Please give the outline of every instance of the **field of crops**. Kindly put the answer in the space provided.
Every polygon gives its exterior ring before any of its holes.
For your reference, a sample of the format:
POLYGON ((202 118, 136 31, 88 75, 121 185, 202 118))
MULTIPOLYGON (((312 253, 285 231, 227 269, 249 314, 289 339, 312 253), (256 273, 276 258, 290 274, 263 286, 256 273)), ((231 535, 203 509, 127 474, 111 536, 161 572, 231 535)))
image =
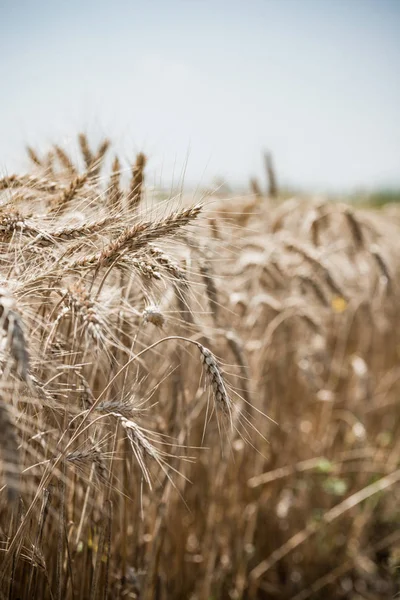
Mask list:
POLYGON ((159 198, 145 187, 146 157, 139 153, 131 169, 114 158, 107 139, 95 150, 81 134, 78 162, 57 145, 44 154, 28 149, 32 167, 27 174, 10 174, 0 180, 0 304, 1 358, 0 447, 0 587, 2 599, 264 600, 269 598, 303 600, 309 598, 388 599, 400 592, 400 330, 396 332, 400 316, 400 209, 388 206, 375 210, 357 210, 346 204, 298 199, 279 200, 272 165, 268 162, 270 193, 263 194, 255 180, 248 196, 223 198, 216 195, 159 198))

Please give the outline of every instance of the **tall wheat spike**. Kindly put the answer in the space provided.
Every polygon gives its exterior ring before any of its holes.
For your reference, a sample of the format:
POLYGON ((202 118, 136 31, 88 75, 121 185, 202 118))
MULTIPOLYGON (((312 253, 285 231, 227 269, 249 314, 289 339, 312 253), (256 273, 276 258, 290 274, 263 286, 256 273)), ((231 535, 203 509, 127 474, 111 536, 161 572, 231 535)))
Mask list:
POLYGON ((136 209, 139 205, 141 201, 143 193, 144 179, 144 170, 146 165, 147 159, 143 153, 139 153, 136 158, 135 164, 132 170, 132 175, 130 192, 129 197, 129 202, 131 209, 136 209))

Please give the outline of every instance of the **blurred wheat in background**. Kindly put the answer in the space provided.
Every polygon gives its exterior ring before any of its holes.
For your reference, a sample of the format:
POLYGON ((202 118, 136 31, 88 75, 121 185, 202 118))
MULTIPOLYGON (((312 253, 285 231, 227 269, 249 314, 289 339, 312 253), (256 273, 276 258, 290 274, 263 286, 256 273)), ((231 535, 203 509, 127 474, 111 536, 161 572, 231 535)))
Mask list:
POLYGON ((282 201, 271 156, 265 155, 268 191, 254 178, 247 196, 158 199, 145 189, 145 154, 138 154, 128 180, 120 158, 111 157, 108 139, 94 149, 84 134, 79 135, 81 156, 77 165, 59 145, 44 153, 29 149, 32 170, 25 175, 11 174, 1 179, 0 237, 1 249, 0 313, 1 351, 0 451, 2 462, 0 504, 0 587, 3 598, 102 599, 245 599, 388 598, 400 590, 400 486, 400 341, 399 322, 400 214, 397 208, 356 210, 345 204, 292 198, 282 201))

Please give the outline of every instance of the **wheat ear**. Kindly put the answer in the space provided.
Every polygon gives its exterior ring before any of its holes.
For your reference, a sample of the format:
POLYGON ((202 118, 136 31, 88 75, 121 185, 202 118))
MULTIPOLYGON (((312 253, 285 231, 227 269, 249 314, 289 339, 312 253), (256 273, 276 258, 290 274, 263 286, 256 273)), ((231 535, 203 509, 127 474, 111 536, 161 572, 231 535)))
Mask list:
POLYGON ((147 159, 143 153, 139 153, 136 158, 136 161, 132 171, 132 175, 131 186, 129 197, 129 204, 131 209, 136 209, 139 205, 141 201, 143 192, 144 180, 144 169, 146 165, 147 159))
POLYGON ((93 154, 90 148, 86 134, 82 133, 78 134, 78 139, 81 151, 85 164, 86 169, 87 169, 92 165, 93 161, 93 154))
POLYGON ((43 164, 41 160, 35 150, 29 146, 26 149, 29 158, 34 165, 41 167, 43 166, 43 164))
POLYGON ((18 497, 19 491, 19 459, 18 438, 15 426, 12 419, 9 408, 3 401, 0 401, 0 449, 3 465, 4 477, 7 487, 8 501, 13 501, 18 497))
POLYGON ((125 230, 120 236, 106 246, 102 251, 92 255, 78 259, 69 265, 68 269, 74 269, 80 267, 97 267, 113 261, 123 252, 127 252, 134 253, 145 247, 150 242, 156 239, 172 235, 179 229, 187 225, 192 221, 197 218, 202 209, 202 204, 197 204, 195 206, 176 212, 162 220, 156 221, 145 221, 125 230))

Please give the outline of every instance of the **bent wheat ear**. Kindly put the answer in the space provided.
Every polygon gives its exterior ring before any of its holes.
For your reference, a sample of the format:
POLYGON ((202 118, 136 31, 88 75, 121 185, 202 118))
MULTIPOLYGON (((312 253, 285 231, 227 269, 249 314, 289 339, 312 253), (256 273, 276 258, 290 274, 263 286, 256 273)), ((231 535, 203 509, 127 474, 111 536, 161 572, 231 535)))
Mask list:
POLYGON ((232 402, 227 392, 222 374, 215 357, 209 349, 199 344, 198 345, 201 355, 201 359, 204 365, 207 377, 212 389, 217 408, 221 410, 226 416, 232 417, 232 402))
POLYGON ((102 481, 106 481, 107 475, 107 471, 102 451, 98 444, 91 438, 89 438, 90 446, 87 448, 69 453, 65 456, 67 461, 75 466, 79 469, 84 469, 85 466, 93 464, 97 471, 98 476, 102 481))

